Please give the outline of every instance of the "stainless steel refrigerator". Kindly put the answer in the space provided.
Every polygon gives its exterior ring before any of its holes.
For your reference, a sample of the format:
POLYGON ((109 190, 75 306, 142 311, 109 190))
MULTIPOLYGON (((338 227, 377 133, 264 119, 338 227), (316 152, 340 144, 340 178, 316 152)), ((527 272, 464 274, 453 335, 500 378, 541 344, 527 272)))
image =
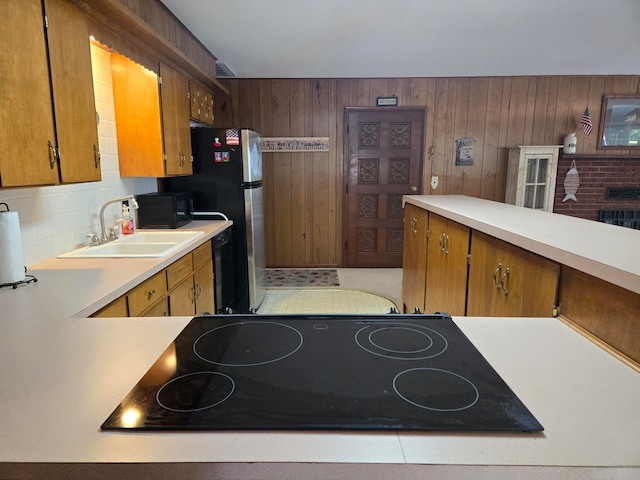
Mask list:
POLYGON ((163 179, 159 183, 160 189, 166 191, 192 192, 193 198, 194 219, 220 219, 219 212, 233 221, 233 305, 228 306, 236 313, 245 313, 258 310, 265 296, 265 260, 263 204, 261 138, 259 133, 248 129, 230 128, 193 128, 192 133, 193 175, 163 179))

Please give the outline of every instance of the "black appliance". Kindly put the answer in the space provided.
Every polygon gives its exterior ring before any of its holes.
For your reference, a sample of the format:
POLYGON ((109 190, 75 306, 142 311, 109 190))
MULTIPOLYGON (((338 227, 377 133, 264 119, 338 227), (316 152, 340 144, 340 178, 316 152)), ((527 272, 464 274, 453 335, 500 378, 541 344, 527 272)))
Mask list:
POLYGON ((103 424, 102 429, 165 430, 301 430, 401 430, 499 432, 542 431, 541 425, 451 319, 448 315, 227 315, 194 317, 103 424))
POLYGON ((192 215, 193 205, 191 192, 154 192, 153 193, 141 194, 135 196, 138 203, 138 221, 137 223, 139 228, 167 228, 174 229, 192 222, 192 215))
POLYGON ((158 183, 160 190, 166 192, 190 192, 193 196, 193 219, 219 219, 221 213, 233 221, 233 262, 235 267, 233 283, 234 299, 233 311, 237 313, 248 313, 258 309, 265 296, 265 266, 261 142, 260 134, 249 129, 227 128, 195 128, 191 131, 193 159, 193 175, 160 179, 158 183))
POLYGON ((233 260, 232 227, 231 227, 214 236, 212 239, 215 293, 215 301, 216 313, 232 313, 234 304, 233 279, 234 271, 233 260))

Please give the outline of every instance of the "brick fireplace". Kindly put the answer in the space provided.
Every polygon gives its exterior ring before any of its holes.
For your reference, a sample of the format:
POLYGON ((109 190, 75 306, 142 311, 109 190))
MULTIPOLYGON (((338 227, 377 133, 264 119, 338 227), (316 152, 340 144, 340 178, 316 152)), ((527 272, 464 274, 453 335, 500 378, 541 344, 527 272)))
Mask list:
POLYGON ((640 157, 632 157, 626 156, 616 157, 609 154, 605 156, 587 155, 564 155, 560 157, 557 172, 557 179, 554 203, 554 212, 567 215, 598 221, 600 210, 640 210, 640 198, 613 198, 624 196, 622 187, 626 187, 631 190, 632 194, 640 189, 640 157), (564 179, 574 159, 579 173, 580 183, 576 196, 578 201, 569 200, 561 202, 565 195, 564 186, 564 179))

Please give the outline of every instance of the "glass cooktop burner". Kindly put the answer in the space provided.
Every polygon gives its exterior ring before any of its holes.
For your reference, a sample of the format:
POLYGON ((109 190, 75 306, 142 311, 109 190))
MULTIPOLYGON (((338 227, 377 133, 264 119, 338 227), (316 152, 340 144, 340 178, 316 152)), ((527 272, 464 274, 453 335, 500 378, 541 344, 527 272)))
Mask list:
POLYGON ((228 315, 195 317, 184 329, 102 425, 102 429, 167 430, 280 430, 313 429, 453 431, 542 431, 542 426, 460 330, 448 315, 390 315, 228 315))

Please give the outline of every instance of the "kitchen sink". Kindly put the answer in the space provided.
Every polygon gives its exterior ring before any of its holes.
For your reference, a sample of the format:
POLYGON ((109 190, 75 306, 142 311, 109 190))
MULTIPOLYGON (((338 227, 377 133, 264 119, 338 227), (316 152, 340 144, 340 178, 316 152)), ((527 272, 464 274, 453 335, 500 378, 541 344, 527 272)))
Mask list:
POLYGON ((131 235, 123 236, 118 239, 108 243, 96 246, 87 246, 58 256, 58 258, 121 258, 134 257, 138 258, 151 257, 163 257, 180 248, 192 240, 204 234, 202 231, 152 231, 141 231, 131 235))
POLYGON ((150 231, 145 230, 143 231, 138 231, 134 234, 121 236, 116 242, 117 243, 125 244, 148 243, 176 243, 187 242, 205 233, 201 231, 164 231, 166 230, 150 231))

